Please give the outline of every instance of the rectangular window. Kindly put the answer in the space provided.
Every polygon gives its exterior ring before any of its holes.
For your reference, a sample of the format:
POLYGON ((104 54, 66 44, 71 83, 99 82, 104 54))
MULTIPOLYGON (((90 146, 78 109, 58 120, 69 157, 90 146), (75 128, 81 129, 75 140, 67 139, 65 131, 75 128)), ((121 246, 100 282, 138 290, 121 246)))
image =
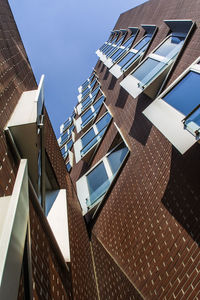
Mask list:
POLYGON ((150 105, 145 109, 144 114, 162 133, 183 155, 195 142, 199 140, 200 134, 200 104, 199 95, 200 73, 200 67, 198 64, 200 58, 193 64, 178 78, 150 105))
POLYGON ((92 107, 88 110, 81 116, 82 122, 81 126, 82 128, 86 126, 97 114, 102 104, 105 99, 105 98, 106 97, 102 96, 91 106, 92 107))
POLYGON ((123 87, 135 98, 141 93, 145 90, 148 96, 154 98, 161 86, 166 76, 170 71, 173 63, 177 57, 179 53, 182 48, 186 38, 191 30, 193 23, 191 20, 186 20, 176 21, 171 20, 165 21, 172 31, 171 35, 170 35, 149 55, 144 62, 143 62, 123 80, 120 84, 123 87), (154 90, 150 89, 145 89, 159 76, 160 76, 158 81, 154 87, 154 90))
POLYGON ((111 115, 107 112, 99 121, 95 123, 91 129, 81 137, 81 140, 82 148, 80 152, 81 156, 82 157, 96 145, 99 143, 103 136, 111 119, 111 115))

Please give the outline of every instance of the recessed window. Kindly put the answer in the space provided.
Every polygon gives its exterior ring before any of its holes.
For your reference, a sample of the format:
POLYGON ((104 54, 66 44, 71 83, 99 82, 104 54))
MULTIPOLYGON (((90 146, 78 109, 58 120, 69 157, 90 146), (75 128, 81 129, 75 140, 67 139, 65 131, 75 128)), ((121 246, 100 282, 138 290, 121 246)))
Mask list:
POLYGON ((61 136, 58 140, 59 146, 61 146, 70 139, 70 138, 72 134, 73 129, 74 131, 75 126, 73 125, 69 127, 61 136))
POLYGON ((64 159, 66 158, 70 149, 72 148, 73 144, 73 140, 72 139, 70 140, 61 148, 61 152, 64 159))
POLYGON ((81 102, 81 111, 84 111, 87 106, 88 108, 88 105, 92 103, 96 97, 98 92, 99 92, 100 88, 100 86, 99 86, 90 94, 89 95, 85 100, 81 102))
POLYGON ((199 139, 200 129, 200 102, 199 97, 200 71, 200 67, 197 63, 198 61, 193 64, 165 91, 143 112, 146 116, 163 134, 182 154, 186 151, 199 139))
POLYGON ((129 51, 125 51, 121 56, 116 57, 113 62, 114 66, 110 69, 110 72, 117 78, 118 78, 131 67, 132 70, 139 62, 141 57, 143 56, 147 49, 157 29, 155 25, 143 25, 144 28, 146 32, 145 36, 135 45, 130 49, 127 50, 129 51))
POLYGON ((106 113, 94 124, 93 124, 91 128, 79 139, 75 142, 74 147, 76 162, 83 158, 85 161, 89 162, 98 146, 105 133, 112 118, 108 111, 106 113))
POLYGON ((110 187, 115 177, 118 173, 129 151, 127 147, 124 142, 121 142, 106 154, 93 168, 77 181, 76 186, 77 184, 77 191, 80 203, 83 210, 83 214, 86 216, 86 220, 91 219, 91 214, 102 201, 106 193, 110 187))
POLYGON ((72 168, 72 167, 69 161, 66 163, 66 168, 68 172, 70 172, 72 168))
POLYGON ((97 99, 96 102, 92 103, 94 104, 90 106, 90 108, 85 111, 76 121, 76 126, 77 132, 79 132, 83 129, 88 126, 88 125, 96 116, 97 115, 100 108, 102 104, 105 99, 105 95, 104 97, 103 95, 97 99))
POLYGON ((91 81, 93 82, 89 84, 86 89, 83 90, 78 97, 78 100, 80 97, 80 101, 83 101, 88 94, 91 93, 92 90, 96 83, 98 82, 96 78, 95 80, 91 81))
POLYGON ((170 28, 173 32, 149 55, 149 56, 119 84, 128 91, 134 98, 144 91, 147 95, 154 99, 168 73, 170 72, 172 64, 173 64, 182 48, 188 34, 191 30, 193 23, 191 20, 187 20, 175 21, 165 21, 170 28), (154 87, 153 89, 150 87, 151 83, 154 83, 154 87), (154 80, 159 79, 156 81, 154 80))

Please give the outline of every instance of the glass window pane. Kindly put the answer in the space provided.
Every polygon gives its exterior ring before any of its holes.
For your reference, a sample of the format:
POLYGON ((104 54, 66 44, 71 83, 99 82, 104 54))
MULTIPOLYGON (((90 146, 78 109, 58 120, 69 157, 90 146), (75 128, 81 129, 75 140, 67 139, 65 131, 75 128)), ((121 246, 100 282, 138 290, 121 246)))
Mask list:
POLYGON ((125 157, 128 152, 128 149, 124 143, 122 143, 110 154, 109 154, 107 158, 110 166, 113 173, 113 176, 118 171, 125 157))
POLYGON ((106 113, 96 124, 96 126, 98 130, 99 133, 109 122, 111 118, 111 115, 108 113, 106 113))
POLYGON ((87 181, 90 195, 96 191, 100 187, 108 180, 108 176, 105 169, 104 164, 102 161, 100 164, 87 175, 87 181))
POLYGON ((166 102, 185 115, 188 115, 196 106, 200 104, 199 91, 200 78, 200 74, 192 71, 190 71, 169 93, 163 98, 166 102))
POLYGON ((128 47, 132 44, 134 37, 135 39, 135 34, 134 36, 132 36, 124 43, 123 44, 124 47, 128 47))
POLYGON ((161 70, 166 66, 166 64, 150 58, 148 58, 136 71, 131 74, 133 76, 139 80, 140 82, 141 80, 141 84, 144 85, 148 84, 161 70))
POLYGON ((88 109, 81 117, 83 123, 92 113, 92 110, 90 109, 88 109))
POLYGON ((70 150, 73 144, 73 141, 71 139, 67 144, 67 149, 70 150))
POLYGON ((94 103, 93 107, 94 106, 95 111, 98 109, 103 102, 105 98, 106 97, 102 96, 94 103))
POLYGON ((141 56, 139 55, 143 54, 139 52, 135 54, 122 68, 121 67, 122 71, 127 70, 132 63, 139 57, 141 56))
POLYGON ((162 56, 166 57, 171 56, 171 54, 175 52, 177 53, 181 47, 184 41, 184 38, 182 37, 174 37, 172 36, 168 38, 154 53, 159 55, 162 56))
POLYGON ((138 51, 150 41, 151 37, 152 36, 146 36, 132 49, 138 50, 138 51))
POLYGON ((83 108, 90 100, 90 97, 88 96, 82 103, 83 108))
POLYGON ((124 53, 124 49, 118 49, 111 57, 113 61, 117 56, 120 56, 123 51, 124 53))
POLYGON ((95 133, 93 128, 92 128, 81 138, 82 146, 83 147, 84 147, 95 137, 95 133))
POLYGON ((119 61, 118 65, 122 66, 121 67, 125 65, 135 54, 131 52, 130 52, 128 53, 127 53, 125 57, 120 61, 119 61))

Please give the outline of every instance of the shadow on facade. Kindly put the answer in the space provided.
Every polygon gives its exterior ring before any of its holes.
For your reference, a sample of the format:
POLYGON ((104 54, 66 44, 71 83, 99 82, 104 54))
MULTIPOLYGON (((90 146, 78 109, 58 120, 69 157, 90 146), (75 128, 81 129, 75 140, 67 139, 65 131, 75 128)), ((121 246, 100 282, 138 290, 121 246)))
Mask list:
POLYGON ((117 80, 114 76, 112 76, 108 89, 111 90, 113 90, 116 84, 117 80))
POLYGON ((186 154, 182 155, 173 147, 172 154, 170 176, 170 178, 162 200, 163 204, 169 212, 181 225, 198 245, 200 246, 200 185, 199 180, 200 158, 200 145, 196 143, 186 154))
POLYGON ((129 95, 128 93, 124 88, 120 87, 119 93, 115 106, 119 107, 123 109, 124 108, 129 95))
MULTIPOLYGON (((149 97, 144 94, 141 94, 138 98, 135 113, 134 120, 132 124, 131 128, 129 132, 129 135, 135 139, 140 143, 143 145, 147 144, 146 143, 152 127, 152 123, 144 116, 142 112, 143 112, 146 107, 149 106, 152 101, 149 97)), ((136 101, 134 98, 133 101, 136 101)))
POLYGON ((100 74, 101 73, 104 71, 105 65, 103 64, 100 70, 100 74))
POLYGON ((103 78, 103 80, 107 80, 109 76, 110 72, 109 72, 108 68, 107 68, 103 78))

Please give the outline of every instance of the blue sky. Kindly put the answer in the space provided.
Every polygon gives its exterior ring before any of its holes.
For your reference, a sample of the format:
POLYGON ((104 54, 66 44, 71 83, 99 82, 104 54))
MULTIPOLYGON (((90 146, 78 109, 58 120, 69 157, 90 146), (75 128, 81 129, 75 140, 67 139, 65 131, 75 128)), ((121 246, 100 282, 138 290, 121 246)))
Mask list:
POLYGON ((45 103, 57 137, 59 136, 59 129, 60 125, 70 115, 74 107, 77 103, 78 87, 90 74, 97 61, 97 57, 95 52, 103 43, 107 39, 110 32, 113 28, 120 14, 125 11, 145 2, 144 0, 103 0, 99 1, 89 0, 61 0, 57 1, 45 0, 9 0, 10 5, 30 61, 38 84, 42 74, 45 74, 45 103))

